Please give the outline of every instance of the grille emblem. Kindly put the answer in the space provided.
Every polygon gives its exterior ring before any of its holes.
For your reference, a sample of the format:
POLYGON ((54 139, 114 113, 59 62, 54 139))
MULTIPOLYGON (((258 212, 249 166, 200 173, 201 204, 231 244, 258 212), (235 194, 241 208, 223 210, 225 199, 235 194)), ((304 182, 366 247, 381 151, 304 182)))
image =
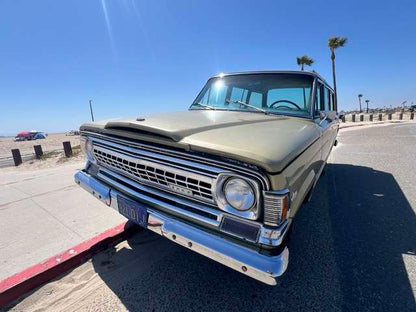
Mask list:
POLYGON ((187 196, 191 196, 193 195, 192 191, 186 188, 171 184, 168 184, 169 188, 175 192, 183 194, 187 196))

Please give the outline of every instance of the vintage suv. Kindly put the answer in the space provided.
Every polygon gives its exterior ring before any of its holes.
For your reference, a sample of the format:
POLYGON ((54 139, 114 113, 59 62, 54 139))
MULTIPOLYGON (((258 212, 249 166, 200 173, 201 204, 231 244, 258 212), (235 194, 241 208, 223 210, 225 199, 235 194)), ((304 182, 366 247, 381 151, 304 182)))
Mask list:
POLYGON ((293 219, 303 202, 309 198, 336 141, 338 122, 333 90, 317 73, 298 71, 263 71, 222 74, 210 78, 188 111, 98 122, 86 123, 81 126, 81 145, 88 160, 84 169, 76 173, 75 181, 101 201, 136 223, 181 245, 269 285, 275 285, 277 277, 284 273, 288 265, 288 239, 293 219))

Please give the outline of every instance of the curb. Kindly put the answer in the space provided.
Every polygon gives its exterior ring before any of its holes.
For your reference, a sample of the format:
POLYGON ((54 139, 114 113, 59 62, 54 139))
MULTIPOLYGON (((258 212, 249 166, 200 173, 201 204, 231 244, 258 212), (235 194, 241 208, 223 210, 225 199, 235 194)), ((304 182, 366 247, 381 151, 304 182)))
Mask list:
POLYGON ((368 126, 376 125, 389 124, 404 123, 409 121, 407 120, 390 120, 388 121, 375 122, 367 123, 363 123, 357 122, 356 124, 352 124, 344 125, 345 126, 340 125, 339 130, 343 129, 355 127, 368 126))
POLYGON ((0 307, 12 302, 31 290, 81 264, 86 261, 95 253, 106 248, 108 246, 118 242, 132 234, 137 230, 137 226, 130 222, 124 222, 116 226, 67 250, 49 258, 1 281, 0 282, 0 307))

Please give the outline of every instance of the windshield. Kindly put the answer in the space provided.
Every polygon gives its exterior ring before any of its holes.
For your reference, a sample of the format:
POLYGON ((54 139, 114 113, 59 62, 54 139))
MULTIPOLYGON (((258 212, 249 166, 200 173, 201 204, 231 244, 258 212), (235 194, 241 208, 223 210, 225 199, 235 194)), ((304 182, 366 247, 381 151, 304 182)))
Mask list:
POLYGON ((208 109, 233 110, 282 114, 309 117, 311 109, 310 101, 313 81, 313 77, 307 75, 297 74, 244 74, 240 75, 233 75, 213 78, 209 80, 190 108, 193 109, 208 109))

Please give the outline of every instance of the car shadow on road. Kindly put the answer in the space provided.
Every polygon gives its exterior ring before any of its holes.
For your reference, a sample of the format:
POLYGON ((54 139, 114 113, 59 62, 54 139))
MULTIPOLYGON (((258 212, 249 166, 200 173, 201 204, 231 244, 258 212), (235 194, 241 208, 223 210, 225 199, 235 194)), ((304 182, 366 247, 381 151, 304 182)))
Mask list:
POLYGON ((122 258, 126 264, 109 266, 105 259, 94 257, 93 262, 96 271, 127 309, 134 311, 415 311, 415 301, 402 255, 415 256, 416 238, 415 234, 416 220, 414 212, 393 176, 389 173, 377 171, 367 167, 339 164, 328 164, 326 174, 322 176, 315 190, 312 201, 304 205, 297 215, 290 245, 290 262, 288 270, 279 280, 276 287, 265 285, 147 231, 140 232, 129 239, 129 248, 109 250, 116 263, 123 263, 122 258), (148 253, 148 257, 144 260, 143 255, 148 253))

